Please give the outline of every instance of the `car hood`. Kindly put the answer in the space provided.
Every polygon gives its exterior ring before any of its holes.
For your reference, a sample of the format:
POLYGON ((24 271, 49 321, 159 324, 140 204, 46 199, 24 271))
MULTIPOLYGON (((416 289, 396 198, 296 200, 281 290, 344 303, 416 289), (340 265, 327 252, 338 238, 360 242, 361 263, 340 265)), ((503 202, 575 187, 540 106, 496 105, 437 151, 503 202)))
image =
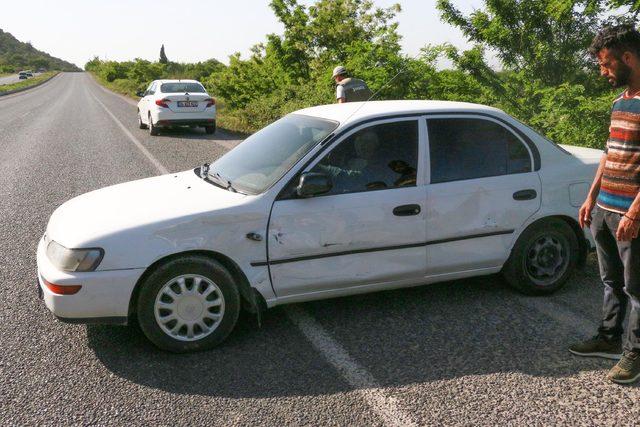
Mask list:
POLYGON ((47 237, 69 248, 100 246, 101 242, 124 232, 160 226, 169 228, 172 223, 203 214, 231 207, 241 203, 248 196, 223 189, 205 181, 191 170, 183 172, 144 179, 111 186, 84 194, 67 201, 53 212, 47 228, 47 237))

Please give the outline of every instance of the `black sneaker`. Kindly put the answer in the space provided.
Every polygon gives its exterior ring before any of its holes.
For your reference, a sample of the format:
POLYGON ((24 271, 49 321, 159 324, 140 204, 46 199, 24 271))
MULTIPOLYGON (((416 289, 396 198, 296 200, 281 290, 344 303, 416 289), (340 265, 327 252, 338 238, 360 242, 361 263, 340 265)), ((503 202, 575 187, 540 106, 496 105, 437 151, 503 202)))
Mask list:
POLYGON ((625 351, 620 361, 611 369, 607 375, 607 378, 612 381, 619 384, 628 384, 634 382, 640 378, 640 353, 637 351, 625 351))
POLYGON ((599 334, 592 338, 583 342, 574 344, 569 347, 569 351, 573 354, 585 357, 599 357, 617 360, 621 358, 622 354, 622 349, 621 338, 608 339, 604 336, 599 334))

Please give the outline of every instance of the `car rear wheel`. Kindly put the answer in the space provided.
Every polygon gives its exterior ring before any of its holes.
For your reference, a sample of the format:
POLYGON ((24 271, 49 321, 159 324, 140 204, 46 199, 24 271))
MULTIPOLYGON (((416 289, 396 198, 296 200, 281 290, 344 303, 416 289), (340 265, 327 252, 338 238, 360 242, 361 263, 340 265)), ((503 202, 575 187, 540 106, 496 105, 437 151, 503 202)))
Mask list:
POLYGON ((579 258, 579 245, 577 237, 572 228, 564 220, 552 218, 534 224, 525 230, 518 240, 506 265, 503 272, 509 284, 518 290, 526 294, 535 295, 549 294, 556 291, 562 287, 575 269, 579 258))
POLYGON ((240 296, 231 274, 217 261, 201 256, 189 256, 168 262, 155 270, 144 281, 137 301, 138 319, 141 328, 149 340, 163 350, 179 353, 204 350, 212 348, 224 341, 236 324, 240 309, 240 296))
POLYGON ((142 129, 147 129, 147 125, 143 123, 142 119, 141 121, 141 116, 139 110, 137 115, 139 128, 142 129))
POLYGON ((205 129, 206 134, 214 134, 216 130, 216 127, 214 126, 206 126, 205 129))
POLYGON ((153 136, 155 136, 159 134, 159 129, 153 123, 153 121, 151 116, 149 113, 148 118, 148 122, 149 134, 153 136))

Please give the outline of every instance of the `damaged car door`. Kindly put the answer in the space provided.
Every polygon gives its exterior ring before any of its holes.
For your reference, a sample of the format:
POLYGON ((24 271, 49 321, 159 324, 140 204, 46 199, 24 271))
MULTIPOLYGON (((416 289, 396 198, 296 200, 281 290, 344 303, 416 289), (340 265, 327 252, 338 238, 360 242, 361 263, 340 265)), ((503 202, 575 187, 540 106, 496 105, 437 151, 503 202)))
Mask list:
POLYGON ((422 118, 410 117, 381 120, 358 126, 336 141, 319 157, 305 168, 295 182, 296 190, 274 201, 268 233, 268 250, 271 275, 276 294, 286 299, 316 294, 318 298, 354 292, 354 288, 360 287, 363 292, 418 280, 424 277, 426 269, 426 226, 425 217, 426 191, 423 174, 426 125, 422 118))

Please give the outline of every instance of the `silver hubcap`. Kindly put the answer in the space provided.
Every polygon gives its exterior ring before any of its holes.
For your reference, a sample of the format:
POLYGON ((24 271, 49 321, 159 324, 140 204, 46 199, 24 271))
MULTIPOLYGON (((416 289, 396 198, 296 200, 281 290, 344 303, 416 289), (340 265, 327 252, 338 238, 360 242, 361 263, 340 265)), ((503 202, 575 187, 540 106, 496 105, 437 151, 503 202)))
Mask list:
POLYGON ((551 236, 543 236, 538 239, 530 246, 525 259, 525 267, 528 274, 532 280, 541 285, 549 285, 553 283, 562 276, 567 267, 569 257, 565 246, 558 238, 551 236))
POLYGON ((155 318, 162 331, 174 339, 184 341, 197 341, 211 334, 219 325, 224 315, 224 297, 219 287, 212 280, 200 275, 181 275, 167 282, 160 290, 156 298, 154 309, 155 318))

